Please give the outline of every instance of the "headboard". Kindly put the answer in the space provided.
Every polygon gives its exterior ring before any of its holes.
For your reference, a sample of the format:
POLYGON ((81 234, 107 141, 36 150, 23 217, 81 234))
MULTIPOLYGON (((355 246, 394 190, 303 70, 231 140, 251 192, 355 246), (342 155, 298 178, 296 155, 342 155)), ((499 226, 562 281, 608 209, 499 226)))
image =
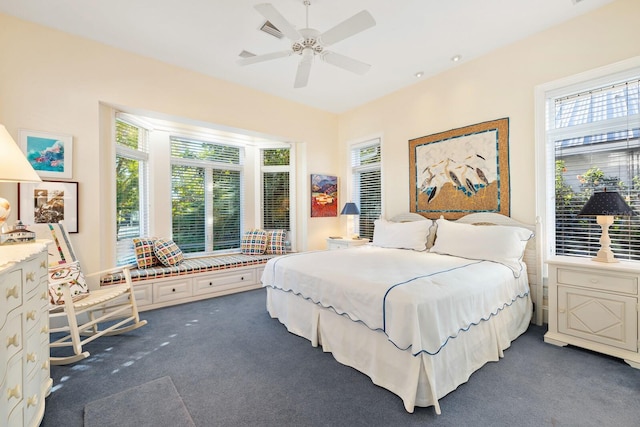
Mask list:
MULTIPOLYGON (((537 237, 541 232, 541 225, 539 221, 534 224, 525 224, 503 215, 495 213, 473 213, 456 220, 456 222, 479 225, 492 225, 513 226, 525 228, 534 232, 534 237, 529 240, 525 249, 523 260, 527 266, 529 285, 532 292, 532 299, 535 304, 535 323, 542 326, 543 318, 543 300, 542 257, 537 242, 537 237)), ((394 222, 407 222, 423 220, 429 220, 421 215, 409 212, 405 212, 390 219, 394 222)), ((434 233, 430 232, 429 238, 431 245, 434 233)))

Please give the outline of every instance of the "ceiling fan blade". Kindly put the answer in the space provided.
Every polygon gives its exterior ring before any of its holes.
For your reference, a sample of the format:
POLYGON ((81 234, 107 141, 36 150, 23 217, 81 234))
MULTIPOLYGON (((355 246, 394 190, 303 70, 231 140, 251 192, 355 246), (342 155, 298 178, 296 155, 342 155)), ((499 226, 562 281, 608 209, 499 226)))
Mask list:
POLYGON ((330 64, 344 69, 351 72, 358 74, 363 75, 370 69, 371 65, 365 63, 343 55, 333 52, 329 51, 325 51, 321 56, 324 61, 330 64))
POLYGON ((292 53, 292 51, 288 50, 286 51, 280 51, 267 54, 259 55, 243 58, 237 60, 237 64, 242 66, 271 60, 284 57, 290 56, 292 53))
POLYGON ((294 84, 294 88, 301 88, 306 86, 308 82, 310 73, 311 66, 313 61, 313 52, 309 49, 305 49, 299 62, 296 75, 294 84))
POLYGON ((364 10, 357 14, 328 30, 319 36, 318 38, 323 46, 329 46, 367 29, 376 25, 376 23, 372 15, 368 11, 364 10))
POLYGON ((292 41, 296 41, 302 38, 299 32, 269 3, 262 3, 254 6, 254 8, 268 20, 272 24, 289 39, 292 41))

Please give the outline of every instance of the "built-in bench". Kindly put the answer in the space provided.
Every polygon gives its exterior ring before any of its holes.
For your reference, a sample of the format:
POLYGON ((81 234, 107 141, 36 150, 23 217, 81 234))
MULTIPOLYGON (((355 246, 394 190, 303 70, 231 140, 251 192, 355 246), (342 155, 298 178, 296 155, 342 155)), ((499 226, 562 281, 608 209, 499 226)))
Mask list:
MULTIPOLYGON (((169 267, 161 266, 156 266, 148 268, 134 268, 130 270, 137 304, 140 311, 148 310, 183 303, 259 288, 263 268, 268 260, 279 255, 266 254, 260 255, 229 254, 225 255, 195 258, 188 258, 178 265, 169 267)), ((124 282, 124 276, 123 272, 119 272, 103 276, 100 281, 101 287, 124 282)))

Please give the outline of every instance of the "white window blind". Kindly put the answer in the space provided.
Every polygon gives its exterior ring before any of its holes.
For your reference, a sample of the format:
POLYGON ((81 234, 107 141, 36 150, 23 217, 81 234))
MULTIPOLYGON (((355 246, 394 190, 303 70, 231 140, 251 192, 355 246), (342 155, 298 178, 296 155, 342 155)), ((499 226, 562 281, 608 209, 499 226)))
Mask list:
MULTIPOLYGON (((547 165, 548 177, 552 172, 554 184, 549 190, 555 202, 546 216, 556 219, 552 241, 555 254, 574 256, 594 256, 600 246, 601 229, 594 218, 580 218, 576 216, 593 192, 605 190, 619 192, 631 207, 640 214, 640 69, 635 77, 621 80, 614 75, 607 79, 599 79, 581 90, 562 94, 562 90, 554 91, 554 96, 547 97, 547 158, 551 160, 547 165)), ((617 258, 640 260, 640 216, 616 218, 609 231, 612 242, 611 246, 617 258)))
POLYGON ((274 149, 265 149, 261 150, 261 160, 263 203, 263 216, 262 220, 264 229, 280 229, 290 231, 290 205, 291 201, 290 192, 290 181, 291 177, 290 168, 290 158, 291 150, 288 148, 276 148, 274 149))
POLYGON ((243 150, 239 147, 205 141, 172 137, 171 144, 172 168, 171 172, 172 190, 172 238, 185 253, 195 253, 223 251, 240 248, 242 205, 242 166, 243 150))
POLYGON ((132 242, 133 238, 148 235, 149 220, 148 183, 148 131, 143 128, 116 118, 115 123, 116 170, 116 261, 119 266, 136 261, 132 242))
POLYGON ((351 148, 352 201, 359 207, 360 213, 357 227, 359 236, 373 239, 374 221, 380 217, 381 213, 381 146, 379 138, 368 142, 355 145, 351 148))

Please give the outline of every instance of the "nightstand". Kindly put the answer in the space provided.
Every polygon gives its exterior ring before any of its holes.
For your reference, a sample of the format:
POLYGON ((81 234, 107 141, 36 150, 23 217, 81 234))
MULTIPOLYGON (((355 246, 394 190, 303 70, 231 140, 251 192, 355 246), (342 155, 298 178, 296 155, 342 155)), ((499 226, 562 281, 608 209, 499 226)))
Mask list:
POLYGON ((557 256, 548 259, 549 280, 548 284, 549 306, 549 328, 544 337, 545 342, 560 346, 573 345, 621 358, 632 367, 640 369, 640 361, 638 327, 638 290, 640 279, 640 263, 634 262, 600 263, 587 258, 557 256))
POLYGON ((344 249, 357 246, 360 246, 368 243, 370 239, 364 238, 357 239, 339 238, 327 238, 327 249, 329 250, 340 249, 344 249))

